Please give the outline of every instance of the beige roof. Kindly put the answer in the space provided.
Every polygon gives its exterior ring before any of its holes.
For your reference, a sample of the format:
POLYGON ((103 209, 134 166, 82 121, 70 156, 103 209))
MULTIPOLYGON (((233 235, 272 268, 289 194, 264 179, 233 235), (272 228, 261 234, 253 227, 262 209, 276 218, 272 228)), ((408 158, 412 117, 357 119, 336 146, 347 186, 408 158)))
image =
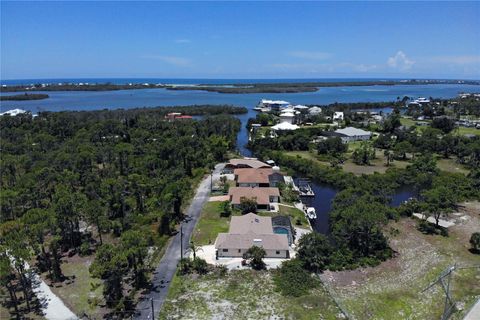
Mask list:
POLYGON ((266 168, 270 167, 269 165, 256 159, 231 159, 227 165, 228 167, 228 165, 236 167, 241 167, 260 168, 266 168))
POLYGON ((266 250, 289 250, 288 239, 286 235, 274 234, 258 234, 251 232, 246 234, 242 234, 220 233, 217 238, 215 242, 215 249, 222 249, 224 248, 229 249, 248 249, 255 245, 263 248, 266 250))
POLYGON ((265 205, 270 203, 270 196, 280 196, 279 189, 270 187, 231 187, 229 190, 230 201, 234 204, 240 204, 242 198, 255 199, 257 203, 261 205, 265 205))
POLYGON ((246 168, 243 168, 239 169, 235 169, 234 172, 236 179, 238 183, 264 183, 268 184, 269 182, 269 177, 273 172, 272 168, 264 168, 256 169, 246 168))
POLYGON ((242 216, 232 216, 230 226, 229 233, 234 234, 245 234, 249 232, 253 232, 259 234, 273 234, 272 220, 271 217, 264 217, 257 215, 253 213, 249 213, 242 216))

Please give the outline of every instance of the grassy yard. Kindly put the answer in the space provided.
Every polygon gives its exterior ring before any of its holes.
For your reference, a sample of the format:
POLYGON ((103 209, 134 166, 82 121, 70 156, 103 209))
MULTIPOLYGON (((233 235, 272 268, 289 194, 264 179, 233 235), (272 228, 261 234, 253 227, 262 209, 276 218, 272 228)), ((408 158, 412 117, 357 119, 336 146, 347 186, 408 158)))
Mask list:
MULTIPOLYGON (((434 286, 430 290, 422 292, 444 269, 455 263, 462 266, 470 266, 480 263, 480 257, 469 252, 468 240, 473 230, 480 230, 480 204, 476 203, 461 211, 467 214, 468 220, 450 229, 450 237, 424 235, 416 229, 416 221, 409 218, 404 218, 397 222, 390 224, 388 228, 399 230, 398 234, 389 234, 390 244, 397 254, 395 258, 389 260, 374 268, 366 268, 350 271, 324 273, 322 277, 334 291, 337 298, 356 319, 439 319, 443 310, 444 296, 440 286, 434 286)), ((480 295, 480 269, 464 269, 455 272, 452 281, 452 293, 454 298, 463 309, 454 314, 453 319, 462 319, 465 312, 480 295)))
POLYGON ((340 312, 323 288, 314 289, 309 294, 296 298, 286 298, 276 291, 271 272, 266 271, 258 272, 250 270, 237 270, 226 273, 226 275, 212 274, 197 277, 191 276, 177 276, 173 279, 167 299, 158 319, 179 319, 183 318, 196 319, 338 319, 340 312))
POLYGON ((471 171, 461 164, 457 163, 454 158, 445 159, 443 158, 437 158, 437 167, 441 170, 454 173, 460 173, 467 174, 471 171))
MULTIPOLYGON (((385 164, 384 156, 382 150, 376 150, 376 159, 373 160, 369 166, 365 166, 357 165, 353 162, 351 158, 351 154, 354 149, 358 148, 359 144, 357 141, 353 143, 349 143, 349 151, 346 155, 347 160, 345 162, 342 166, 342 169, 346 172, 352 173, 356 175, 367 174, 372 174, 376 172, 381 173, 385 173, 388 168, 392 167, 404 168, 408 165, 407 161, 396 160, 388 167, 385 164)), ((305 159, 312 160, 321 165, 330 166, 328 162, 320 160, 318 158, 313 152, 307 151, 290 151, 285 154, 297 157, 297 156, 305 159)))
POLYGON ((196 227, 192 236, 192 239, 196 245, 202 245, 213 244, 218 234, 224 232, 228 232, 230 220, 230 217, 223 217, 219 214, 222 212, 222 207, 221 209, 222 202, 207 202, 203 208, 200 219, 196 227))
POLYGON ((480 129, 463 127, 458 127, 458 129, 453 132, 458 132, 459 135, 472 134, 476 135, 480 135, 480 129))
POLYGON ((74 256, 67 261, 65 259, 61 266, 63 274, 69 279, 61 283, 54 284, 51 290, 62 299, 65 304, 77 315, 81 315, 85 313, 89 315, 97 315, 100 311, 95 302, 99 304, 103 302, 103 296, 102 292, 103 288, 103 282, 99 279, 92 278, 89 272, 90 265, 93 261, 93 257, 84 257, 74 256))

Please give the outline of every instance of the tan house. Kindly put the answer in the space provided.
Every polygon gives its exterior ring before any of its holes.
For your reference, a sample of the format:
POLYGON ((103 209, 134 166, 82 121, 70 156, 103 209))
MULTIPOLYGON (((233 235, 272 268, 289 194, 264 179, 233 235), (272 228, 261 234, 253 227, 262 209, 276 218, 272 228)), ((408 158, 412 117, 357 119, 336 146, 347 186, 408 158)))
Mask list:
POLYGON ((269 203, 276 203, 280 201, 280 193, 278 188, 266 187, 231 187, 229 190, 229 198, 231 203, 234 208, 239 208, 241 201, 243 198, 255 200, 257 204, 257 209, 269 209, 269 203))
POLYGON ((234 171, 236 186, 241 187, 277 187, 280 182, 284 183, 284 178, 282 174, 278 171, 278 166, 273 168, 265 168, 253 169, 247 168, 235 169, 234 171))
POLYGON ((276 234, 273 229, 271 217, 262 217, 252 213, 241 216, 232 216, 229 233, 220 233, 215 241, 216 257, 243 257, 247 250, 253 246, 261 247, 265 250, 267 258, 289 258, 289 251, 288 238, 286 234, 276 234))
POLYGON ((245 159, 231 159, 225 166, 224 171, 228 172, 229 173, 233 173, 234 170, 240 168, 249 168, 253 169, 266 168, 270 168, 271 166, 263 162, 253 158, 249 158, 245 159))

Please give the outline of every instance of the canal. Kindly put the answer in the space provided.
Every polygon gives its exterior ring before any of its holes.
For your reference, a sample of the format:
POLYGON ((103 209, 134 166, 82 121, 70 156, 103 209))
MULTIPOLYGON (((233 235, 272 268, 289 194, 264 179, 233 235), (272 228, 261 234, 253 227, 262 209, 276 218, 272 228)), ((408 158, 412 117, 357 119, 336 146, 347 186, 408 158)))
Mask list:
MULTIPOLYGON (((329 234, 330 230, 329 217, 330 219, 330 213, 332 209, 332 202, 334 198, 339 190, 327 185, 311 182, 310 185, 315 193, 315 197, 302 197, 302 202, 308 207, 314 207, 318 218, 310 221, 314 231, 324 234, 329 234)), ((416 191, 412 188, 405 186, 396 190, 396 191, 392 197, 390 204, 391 207, 398 207, 407 200, 412 197, 416 197, 417 195, 416 191)))

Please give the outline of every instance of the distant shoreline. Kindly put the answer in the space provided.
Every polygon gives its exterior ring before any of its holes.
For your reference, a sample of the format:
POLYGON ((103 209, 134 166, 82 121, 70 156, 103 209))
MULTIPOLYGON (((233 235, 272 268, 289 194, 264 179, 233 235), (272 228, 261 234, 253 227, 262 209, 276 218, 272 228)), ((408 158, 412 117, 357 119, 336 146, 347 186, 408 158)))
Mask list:
POLYGON ((347 81, 325 82, 321 81, 303 82, 278 82, 264 83, 258 82, 246 83, 214 84, 210 83, 200 84, 171 84, 133 83, 123 84, 101 83, 67 83, 45 84, 1 86, 0 92, 67 91, 108 91, 123 90, 148 89, 185 90, 198 90, 212 92, 232 94, 267 93, 287 93, 314 92, 323 87, 364 86, 374 86, 381 85, 385 86, 404 85, 452 84, 480 85, 480 80, 385 80, 347 81))
POLYGON ((49 95, 45 94, 31 94, 23 93, 25 94, 11 95, 4 95, 0 96, 0 101, 17 101, 36 100, 40 100, 49 98, 49 95))

